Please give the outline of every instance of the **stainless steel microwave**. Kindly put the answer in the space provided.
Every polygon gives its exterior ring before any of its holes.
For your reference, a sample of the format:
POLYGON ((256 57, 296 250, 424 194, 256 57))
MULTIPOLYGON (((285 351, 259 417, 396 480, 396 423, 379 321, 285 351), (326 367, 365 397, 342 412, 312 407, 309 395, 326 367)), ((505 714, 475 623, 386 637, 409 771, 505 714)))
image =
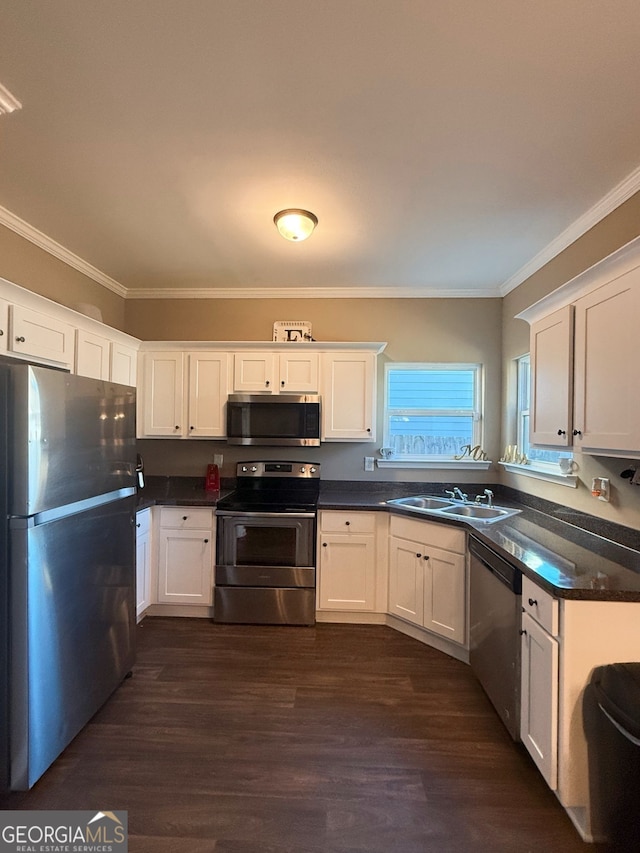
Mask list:
POLYGON ((245 445, 298 446, 320 446, 321 412, 321 398, 316 395, 289 395, 233 394, 228 397, 227 408, 227 440, 228 444, 245 445))

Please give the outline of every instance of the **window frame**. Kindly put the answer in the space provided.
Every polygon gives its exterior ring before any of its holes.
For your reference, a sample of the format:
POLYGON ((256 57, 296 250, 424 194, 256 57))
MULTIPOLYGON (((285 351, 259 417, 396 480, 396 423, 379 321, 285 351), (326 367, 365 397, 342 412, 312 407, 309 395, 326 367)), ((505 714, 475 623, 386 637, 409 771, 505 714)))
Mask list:
MULTIPOLYGON (((384 367, 383 414, 383 447, 391 447, 390 430, 391 417, 404 414, 413 415, 456 417, 462 416, 471 417, 473 434, 471 446, 482 445, 484 422, 484 365, 476 362, 387 362, 384 367), (389 409, 389 374, 393 371, 448 371, 452 372, 473 370, 473 409, 429 409, 417 408, 389 409)), ((383 465, 388 464, 407 467, 452 467, 473 463, 473 467, 480 465, 488 468, 491 463, 487 461, 475 460, 468 456, 458 460, 454 459, 457 454, 427 454, 403 453, 392 456, 389 463, 377 462, 383 465)))
MULTIPOLYGON (((567 458, 573 460, 573 452, 569 450, 540 449, 547 454, 554 454, 555 460, 548 460, 531 458, 531 449, 530 434, 524 425, 527 418, 530 424, 531 366, 531 357, 529 352, 514 358, 516 370, 515 409, 516 443, 520 451, 526 454, 528 462, 524 463, 508 463, 501 460, 501 464, 509 470, 542 479, 550 480, 572 486, 577 486, 577 477, 571 473, 566 474, 561 471, 558 463, 561 458, 567 458), (526 388, 527 393, 523 393, 523 368, 527 365, 526 388)), ((534 445, 533 452, 538 449, 534 445)))

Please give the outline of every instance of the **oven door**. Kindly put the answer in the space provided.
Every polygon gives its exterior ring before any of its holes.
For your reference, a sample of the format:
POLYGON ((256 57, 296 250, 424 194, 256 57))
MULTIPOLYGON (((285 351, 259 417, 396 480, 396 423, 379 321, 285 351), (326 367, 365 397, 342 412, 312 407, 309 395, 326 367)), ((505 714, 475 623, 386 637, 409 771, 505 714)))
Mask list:
POLYGON ((217 553, 214 598, 214 622, 265 624, 311 625, 315 623, 315 513, 269 513, 219 512, 217 527, 217 553))

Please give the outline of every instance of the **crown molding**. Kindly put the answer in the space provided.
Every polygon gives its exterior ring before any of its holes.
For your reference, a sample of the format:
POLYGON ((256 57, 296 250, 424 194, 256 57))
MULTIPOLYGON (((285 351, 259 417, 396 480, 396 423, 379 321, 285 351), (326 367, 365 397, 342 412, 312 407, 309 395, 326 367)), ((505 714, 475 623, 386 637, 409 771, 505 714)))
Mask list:
POLYGON ((0 224, 5 226, 27 240, 86 276, 122 297, 127 297, 127 288, 84 260, 4 207, 0 206, 0 224))
POLYGON ((584 234, 633 195, 640 190, 640 167, 638 167, 593 206, 582 215, 512 276, 500 286, 498 295, 504 296, 521 284, 584 234))
POLYGON ((22 104, 0 83, 0 115, 13 112, 22 108, 22 104))
POLYGON ((443 288, 383 287, 302 287, 298 290, 294 288, 254 288, 131 288, 127 290, 127 299, 307 299, 377 299, 471 298, 500 298, 499 291, 486 289, 480 290, 469 289, 461 290, 451 290, 443 288))

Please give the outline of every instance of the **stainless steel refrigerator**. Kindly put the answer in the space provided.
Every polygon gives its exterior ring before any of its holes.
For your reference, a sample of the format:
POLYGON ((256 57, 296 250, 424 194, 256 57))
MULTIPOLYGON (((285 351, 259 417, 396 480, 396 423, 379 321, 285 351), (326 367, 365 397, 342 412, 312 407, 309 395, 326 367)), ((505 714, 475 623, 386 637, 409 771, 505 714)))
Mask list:
POLYGON ((4 362, 0 363, 0 462, 2 469, 0 508, 6 521, 1 539, 3 628, 2 675, 6 680, 4 726, 5 784, 15 791, 31 787, 126 677, 134 663, 135 600, 135 388, 83 377, 44 367, 4 362))

